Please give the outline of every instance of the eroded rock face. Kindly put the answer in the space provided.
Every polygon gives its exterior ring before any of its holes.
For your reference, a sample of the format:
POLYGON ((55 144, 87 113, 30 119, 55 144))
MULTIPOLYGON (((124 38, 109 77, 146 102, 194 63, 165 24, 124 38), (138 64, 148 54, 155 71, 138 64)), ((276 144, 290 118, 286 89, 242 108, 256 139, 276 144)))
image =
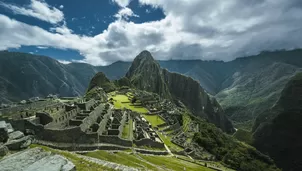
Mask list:
POLYGON ((30 149, 13 154, 6 157, 1 160, 0 161, 1 170, 4 171, 43 171, 75 171, 76 169, 74 164, 65 158, 59 155, 54 155, 49 152, 45 152, 40 148, 32 148, 34 149, 30 149))

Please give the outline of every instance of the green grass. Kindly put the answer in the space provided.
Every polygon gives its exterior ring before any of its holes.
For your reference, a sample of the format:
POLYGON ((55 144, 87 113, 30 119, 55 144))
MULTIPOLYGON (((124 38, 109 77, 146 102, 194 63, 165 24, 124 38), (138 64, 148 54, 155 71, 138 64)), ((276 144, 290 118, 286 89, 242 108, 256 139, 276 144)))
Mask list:
POLYGON ((168 156, 167 157, 161 156, 151 156, 143 155, 139 154, 139 156, 147 161, 164 169, 171 169, 177 171, 181 171, 185 170, 192 171, 213 171, 212 169, 201 166, 197 164, 193 163, 178 159, 176 157, 172 157, 168 156))
POLYGON ((162 118, 157 115, 149 115, 145 114, 143 115, 146 120, 150 122, 149 123, 153 126, 151 127, 156 127, 158 125, 165 123, 162 119, 162 118))
POLYGON ((174 157, 166 156, 152 156, 140 154, 132 154, 123 152, 109 153, 111 152, 101 151, 96 151, 92 152, 89 152, 83 155, 96 158, 103 160, 109 161, 137 168, 143 170, 165 170, 169 169, 179 171, 183 171, 185 167, 187 171, 188 170, 193 171, 195 170, 202 171, 212 171, 212 169, 206 168, 197 164, 181 160, 174 157))
POLYGON ((113 99, 114 107, 118 109, 122 109, 124 108, 129 109, 136 112, 141 113, 148 113, 148 110, 146 108, 139 106, 132 106, 132 103, 131 103, 126 95, 116 95, 115 92, 109 94, 109 98, 112 98, 113 99))
POLYGON ((78 157, 77 156, 70 153, 58 150, 43 146, 34 144, 33 143, 30 147, 32 148, 39 147, 45 150, 45 151, 49 151, 55 154, 58 154, 63 156, 72 162, 76 166, 76 170, 81 171, 105 171, 113 171, 114 169, 109 168, 90 162, 89 162, 78 157))
POLYGON ((123 152, 109 153, 111 152, 104 151, 98 150, 100 151, 89 152, 83 155, 87 156, 97 158, 99 159, 117 163, 132 167, 139 168, 145 170, 156 170, 156 168, 146 162, 142 161, 134 155, 123 152))
POLYGON ((126 125, 125 123, 122 134, 122 138, 127 139, 129 139, 129 126, 130 126, 128 122, 126 125))
POLYGON ((189 127, 190 122, 191 124, 191 119, 189 115, 186 113, 185 112, 182 116, 183 120, 183 131, 185 132, 189 131, 188 129, 189 127))
POLYGON ((164 140, 165 145, 167 145, 170 150, 173 151, 182 151, 183 149, 183 148, 171 142, 171 137, 167 136, 164 135, 159 132, 156 133, 160 136, 160 137, 163 142, 164 140))

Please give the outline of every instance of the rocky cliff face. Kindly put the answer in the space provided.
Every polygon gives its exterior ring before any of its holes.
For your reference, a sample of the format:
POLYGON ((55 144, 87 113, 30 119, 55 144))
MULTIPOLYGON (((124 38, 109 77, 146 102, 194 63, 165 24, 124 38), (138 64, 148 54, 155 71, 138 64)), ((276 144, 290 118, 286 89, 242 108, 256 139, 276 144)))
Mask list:
POLYGON ((268 154, 276 161, 277 165, 285 170, 292 171, 297 171, 302 170, 302 160, 300 152, 302 151, 302 140, 301 136, 302 129, 301 125, 302 119, 302 73, 299 73, 290 80, 282 91, 281 96, 276 104, 272 109, 268 110, 259 116, 268 116, 266 117, 258 117, 255 124, 258 124, 258 127, 255 127, 254 138, 254 145, 261 151, 268 154))
POLYGON ((234 129, 230 121, 225 117, 222 109, 216 100, 210 98, 208 94, 201 88, 199 83, 191 78, 180 74, 174 73, 170 73, 169 71, 161 69, 158 63, 153 58, 149 51, 143 51, 136 57, 134 61, 126 75, 126 77, 130 79, 132 85, 137 88, 140 89, 156 93, 160 95, 165 98, 171 98, 175 99, 180 100, 196 115, 206 119, 210 122, 213 123, 224 131, 230 133, 234 132, 234 129))
POLYGON ((151 92, 155 92, 161 96, 166 98, 170 98, 171 96, 169 92, 168 88, 163 77, 162 71, 159 64, 153 58, 149 51, 143 51, 135 58, 131 66, 126 74, 126 77, 130 79, 132 85, 136 87, 137 88, 151 92))

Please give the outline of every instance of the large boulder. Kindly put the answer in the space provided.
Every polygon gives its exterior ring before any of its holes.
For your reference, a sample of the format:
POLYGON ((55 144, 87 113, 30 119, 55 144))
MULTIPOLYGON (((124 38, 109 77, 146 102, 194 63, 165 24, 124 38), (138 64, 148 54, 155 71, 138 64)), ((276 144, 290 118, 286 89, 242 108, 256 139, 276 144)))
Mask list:
POLYGON ((16 131, 9 134, 9 139, 12 140, 19 139, 24 137, 24 134, 20 131, 16 131))
POLYGON ((34 139, 34 137, 32 136, 26 136, 19 139, 11 140, 10 140, 4 145, 7 146, 9 150, 19 150, 25 148, 26 148, 31 144, 34 139))
POLYGON ((7 147, 3 145, 0 145, 0 157, 5 156, 9 151, 7 147))
POLYGON ((5 121, 0 121, 0 142, 6 142, 8 138, 8 132, 7 125, 5 121))
POLYGON ((14 130, 11 124, 10 123, 6 123, 6 128, 7 126, 8 133, 12 133, 14 130))
POLYGON ((76 169, 74 164, 62 156, 58 155, 55 155, 50 152, 46 152, 40 148, 32 148, 34 149, 30 149, 16 153, 6 157, 1 160, 0 161, 1 170, 6 171, 37 171, 41 170, 46 171, 75 171, 76 169))

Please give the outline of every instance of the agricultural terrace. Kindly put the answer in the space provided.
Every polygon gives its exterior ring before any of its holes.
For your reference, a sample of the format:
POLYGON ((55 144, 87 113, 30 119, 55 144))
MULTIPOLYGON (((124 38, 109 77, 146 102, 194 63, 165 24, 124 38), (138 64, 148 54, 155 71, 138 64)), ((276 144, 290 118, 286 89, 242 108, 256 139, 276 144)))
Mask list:
POLYGON ((133 104, 129 99, 130 96, 131 98, 131 93, 128 92, 127 95, 117 94, 117 92, 113 92, 109 93, 109 101, 112 101, 116 109, 122 109, 124 108, 129 109, 135 112, 137 112, 143 115, 146 120, 154 127, 155 127, 158 125, 165 123, 163 119, 157 115, 148 115, 147 113, 149 112, 145 107, 141 106, 140 102, 137 102, 133 104))

